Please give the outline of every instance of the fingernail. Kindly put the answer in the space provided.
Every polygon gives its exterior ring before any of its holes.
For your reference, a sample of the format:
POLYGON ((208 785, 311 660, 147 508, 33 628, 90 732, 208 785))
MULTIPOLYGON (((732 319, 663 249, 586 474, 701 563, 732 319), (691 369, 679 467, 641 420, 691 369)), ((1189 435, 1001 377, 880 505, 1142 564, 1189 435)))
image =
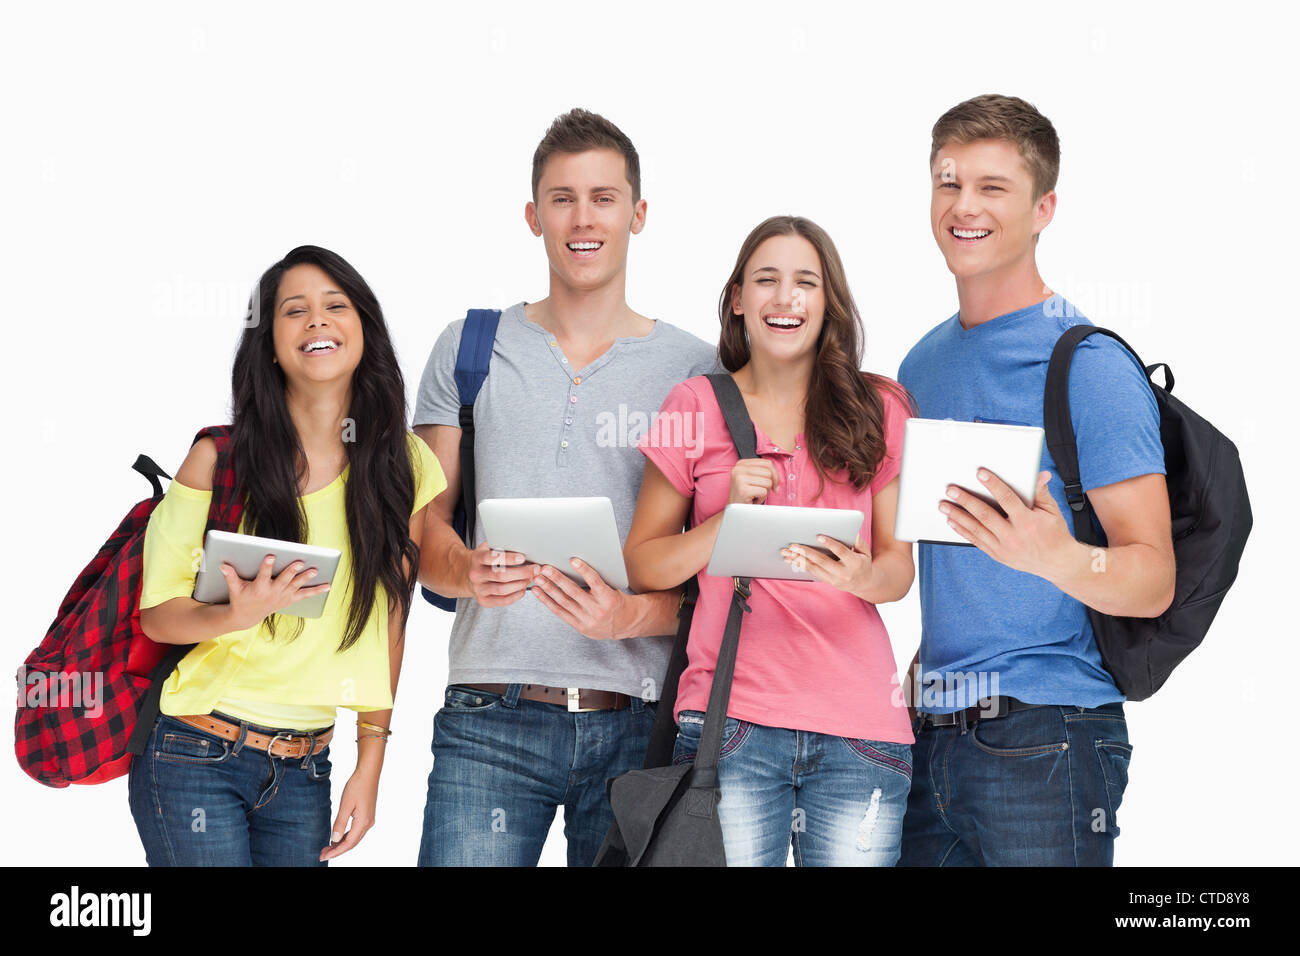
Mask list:
POLYGON ((341 841, 341 835, 335 831, 332 835, 332 843, 337 843, 341 841))
POLYGON ((817 538, 818 542, 825 543, 827 540, 826 536, 822 535, 818 535, 817 538))
POLYGON ((314 577, 318 574, 317 569, 313 568, 308 571, 307 574, 308 578, 314 577))
POLYGON ((982 481, 987 481, 990 477, 990 473, 986 470, 980 469, 977 473, 978 478, 982 481))
POLYGON ((581 561, 576 558, 572 558, 570 564, 576 569, 581 569, 581 561))
POLYGON ((958 495, 958 492, 955 486, 949 486, 946 490, 946 494, 949 498, 956 499, 958 495))
POLYGON ((950 513, 951 509, 949 505, 945 503, 940 503, 939 510, 945 515, 950 513))

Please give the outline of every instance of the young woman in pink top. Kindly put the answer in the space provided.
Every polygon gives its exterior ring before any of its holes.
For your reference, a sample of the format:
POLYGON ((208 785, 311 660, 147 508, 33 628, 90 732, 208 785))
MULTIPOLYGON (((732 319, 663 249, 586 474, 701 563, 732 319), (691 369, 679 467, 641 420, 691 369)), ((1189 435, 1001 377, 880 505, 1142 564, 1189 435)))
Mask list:
POLYGON ((792 843, 797 865, 893 865, 898 858, 901 828, 910 782, 912 733, 890 642, 875 605, 903 598, 915 577, 911 546, 892 538, 903 424, 911 402, 897 382, 859 371, 864 347, 861 322, 834 245, 821 227, 801 217, 774 217, 760 224, 746 239, 720 299, 720 359, 739 387, 756 430, 758 458, 739 461, 710 384, 704 376, 687 380, 668 394, 656 423, 690 423, 695 427, 653 427, 639 445, 648 460, 625 555, 632 587, 639 591, 673 588, 696 574, 700 589, 678 693, 675 762, 694 759, 733 587, 731 579, 704 573, 727 503, 858 509, 867 516, 856 542, 820 541, 836 558, 805 548, 788 548, 782 556, 807 568, 815 582, 755 579, 742 630, 719 762, 721 824, 728 865, 784 865, 792 843))

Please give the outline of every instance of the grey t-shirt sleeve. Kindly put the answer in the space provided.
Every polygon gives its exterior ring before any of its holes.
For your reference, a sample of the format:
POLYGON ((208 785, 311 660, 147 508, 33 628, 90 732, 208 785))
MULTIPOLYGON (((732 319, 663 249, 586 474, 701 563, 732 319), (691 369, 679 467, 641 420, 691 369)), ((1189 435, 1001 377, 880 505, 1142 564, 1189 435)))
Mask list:
POLYGON ((451 322, 439 336, 430 354, 421 378, 417 394, 413 425, 444 425, 460 427, 459 417, 460 401, 454 375, 457 355, 464 323, 464 319, 451 322))

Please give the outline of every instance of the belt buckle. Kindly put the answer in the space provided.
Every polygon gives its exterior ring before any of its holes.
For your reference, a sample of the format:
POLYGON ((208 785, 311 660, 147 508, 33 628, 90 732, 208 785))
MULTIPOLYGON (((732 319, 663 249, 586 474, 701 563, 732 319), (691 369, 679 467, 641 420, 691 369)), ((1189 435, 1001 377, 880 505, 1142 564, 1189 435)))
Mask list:
POLYGON ((592 712, 600 708, 584 708, 580 706, 580 688, 574 687, 566 687, 567 699, 567 711, 572 713, 592 712))
MULTIPOLYGON (((273 735, 267 745, 267 752, 270 757, 276 757, 272 750, 275 741, 283 738, 290 742, 298 735, 294 733, 282 731, 273 735)), ((282 759, 290 758, 290 754, 281 755, 282 759)), ((292 759, 298 759, 295 755, 292 759)))

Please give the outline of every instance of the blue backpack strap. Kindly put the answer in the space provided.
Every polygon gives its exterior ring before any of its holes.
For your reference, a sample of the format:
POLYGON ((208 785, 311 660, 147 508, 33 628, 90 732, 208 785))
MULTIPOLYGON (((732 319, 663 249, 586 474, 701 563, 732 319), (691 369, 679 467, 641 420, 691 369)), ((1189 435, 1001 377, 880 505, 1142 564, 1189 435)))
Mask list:
MULTIPOLYGON (((496 310, 471 309, 467 313, 461 335, 454 373, 460 403, 459 420, 461 431, 460 449, 461 497, 455 512, 453 527, 467 546, 473 547, 476 508, 474 458, 474 431, 473 406, 489 371, 491 359, 501 312, 496 310)), ((455 599, 439 595, 423 587, 422 594, 429 603, 444 610, 455 611, 455 599)))
MULTIPOLYGON (((500 310, 487 310, 473 309, 468 311, 462 331, 454 374, 462 409, 466 406, 472 407, 488 373, 497 329, 501 314, 500 310)), ((462 411, 462 427, 464 427, 464 415, 462 411)))
POLYGON ((459 415, 461 431, 460 451, 461 501, 457 514, 458 532, 469 547, 473 548, 476 508, 474 458, 474 430, 473 409, 477 396, 488 373, 501 312, 497 310, 476 310, 468 310, 460 341, 455 374, 461 405, 459 415))

